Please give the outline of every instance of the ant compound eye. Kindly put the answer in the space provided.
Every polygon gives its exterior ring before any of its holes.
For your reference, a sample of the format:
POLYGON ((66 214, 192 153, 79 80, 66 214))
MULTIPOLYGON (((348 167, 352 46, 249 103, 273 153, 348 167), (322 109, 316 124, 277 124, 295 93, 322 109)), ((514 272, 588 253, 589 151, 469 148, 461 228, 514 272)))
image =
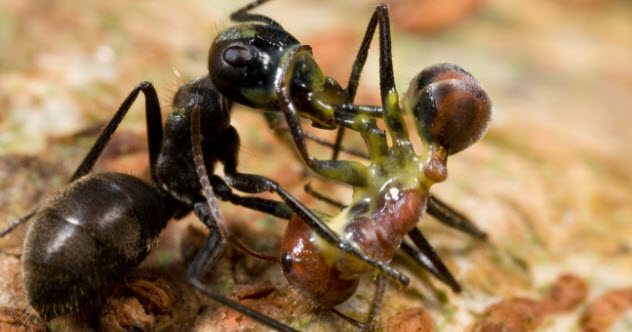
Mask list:
POLYGON ((438 64, 430 67, 422 71, 413 81, 406 95, 406 104, 415 116, 419 133, 428 143, 437 143, 445 148, 450 155, 467 148, 481 137, 486 129, 491 117, 491 101, 486 93, 470 73, 453 64, 438 64))
POLYGON ((248 62, 252 60, 253 57, 249 50, 243 47, 239 46, 231 46, 225 50, 222 57, 225 62, 231 65, 236 67, 240 67, 245 66, 248 62))
POLYGON ((253 23, 251 24, 240 24, 223 31, 215 38, 209 50, 208 63, 209 74, 213 84, 222 95, 235 102, 251 107, 267 109, 278 109, 277 98, 274 89, 274 81, 281 58, 290 47, 298 45, 298 41, 281 28, 275 25, 253 23))

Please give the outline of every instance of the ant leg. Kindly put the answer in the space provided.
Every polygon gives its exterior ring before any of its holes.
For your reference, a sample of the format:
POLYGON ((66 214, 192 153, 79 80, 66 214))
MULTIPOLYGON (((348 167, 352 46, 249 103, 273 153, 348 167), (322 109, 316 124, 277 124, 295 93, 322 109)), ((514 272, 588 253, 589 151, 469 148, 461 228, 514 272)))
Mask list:
POLYGON ((317 191, 312 188, 311 183, 307 183, 304 187, 304 191, 313 197, 319 200, 341 209, 342 209, 346 207, 343 203, 333 199, 317 191))
POLYGON ((330 308, 329 310, 336 315, 351 324, 359 328, 364 331, 371 331, 375 330, 376 326, 382 306, 386 287, 386 279, 380 274, 378 274, 375 281, 376 285, 376 290, 374 294, 374 297, 371 303, 371 307, 369 311, 367 322, 362 322, 348 316, 338 310, 334 308, 330 308))
MULTIPOLYGON (((368 54, 368 49, 377 24, 379 24, 380 30, 379 34, 380 38, 380 87, 382 103, 382 113, 389 133, 394 143, 395 148, 406 154, 412 153, 412 148, 404 120, 400 110, 397 91, 395 86, 392 61, 390 31, 390 23, 388 15, 388 8, 384 3, 377 6, 369 23, 359 51, 353 66, 347 89, 350 101, 352 101, 355 95, 359 81, 360 76, 368 54)), ((342 139, 342 135, 340 131, 334 144, 334 156, 338 154, 339 146, 342 139)))
MULTIPOLYGON (((72 182, 90 172, 103 150, 136 99, 140 92, 144 92, 146 104, 145 108, 148 137, 150 165, 154 164, 159 152, 163 134, 162 129, 161 112, 158 97, 155 89, 151 83, 145 81, 137 85, 128 95, 110 121, 103 130, 87 154, 74 172, 69 181, 72 182)), ((34 215, 37 208, 35 208, 26 215, 0 232, 0 239, 10 233, 20 225, 28 221, 34 215)), ((151 170, 153 175, 153 166, 151 170)))
MULTIPOLYGON (((354 101, 362 71, 367 59, 370 46, 377 24, 377 16, 375 11, 370 20, 368 25, 359 50, 354 61, 346 89, 347 97, 347 102, 352 104, 354 101)), ((345 127, 339 127, 333 148, 332 159, 336 161, 341 147, 341 143, 345 132, 345 127)))
POLYGON ((230 203, 268 214, 283 219, 289 219, 295 214, 285 203, 273 200, 266 199, 258 197, 241 196, 233 193, 231 189, 226 182, 217 175, 213 175, 211 178, 211 184, 216 194, 221 200, 230 202, 230 203))
POLYGON ((252 2, 234 12, 230 15, 230 19, 235 22, 259 22, 277 27, 283 29, 281 25, 277 22, 270 18, 266 16, 257 14, 250 14, 249 11, 271 0, 256 0, 252 2))
POLYGON ((158 97, 155 89, 150 82, 144 81, 139 84, 134 88, 123 102, 113 117, 103 130, 84 159, 73 174, 69 182, 71 182, 81 177, 90 172, 96 161, 109 141, 123 119, 138 96, 141 91, 145 96, 145 108, 149 150, 149 159, 152 176, 155 179, 153 166, 159 154, 163 136, 161 112, 158 97))
POLYGON ((201 278, 207 270, 207 267, 212 265, 219 257, 226 245, 226 240, 221 229, 214 220, 210 208, 202 203, 197 203, 194 208, 195 213, 202 222, 210 229, 210 233, 196 256, 187 269, 187 279, 198 291, 218 302, 251 318, 265 325, 278 331, 287 332, 297 332, 297 330, 232 300, 211 290, 202 283, 201 278))
POLYGON ((4 229, 4 230, 0 231, 0 238, 2 238, 10 233, 19 226, 28 221, 35 213, 37 209, 38 208, 35 208, 25 215, 4 229))
POLYGON ((350 102, 352 103, 355 97, 362 71, 367 59, 370 46, 377 24, 378 18, 377 9, 370 19, 364 36, 362 42, 353 64, 352 69, 347 85, 346 91, 350 102))
POLYGON ((369 312, 366 329, 372 332, 376 327, 380 312, 383 304, 384 296, 386 288, 386 280, 381 274, 377 274, 375 282, 376 282, 376 289, 372 303, 371 308, 369 312))
MULTIPOLYGON (((428 268, 428 270, 440 280, 450 286, 453 291, 457 293, 461 291, 461 287, 449 270, 445 265, 432 246, 417 227, 414 227, 408 234, 409 237, 421 252, 422 253, 417 253, 413 256, 407 251, 411 257, 422 264, 424 266, 428 268)), ((401 246, 404 250, 413 249, 406 246, 401 246)))
POLYGON ((431 195, 428 201, 427 212, 434 217, 440 222, 447 226, 463 232, 481 240, 487 239, 487 234, 481 230, 470 220, 459 212, 453 209, 435 196, 431 195))
POLYGON ((438 269, 428 256, 416 249, 405 241, 403 241, 400 247, 413 261, 421 266, 429 272, 434 276, 440 281, 449 286, 452 290, 456 292, 460 291, 460 287, 455 290, 454 285, 449 278, 445 278, 438 269))
POLYGON ((345 127, 340 126, 342 127, 339 127, 337 132, 336 135, 335 142, 332 146, 332 155, 331 159, 333 160, 337 160, 341 147, 342 142, 345 132, 345 127))
POLYGON ((390 25, 388 14, 388 7, 384 4, 379 4, 375 10, 379 23, 380 53, 379 61, 380 73, 380 87, 383 110, 383 116, 390 135, 394 143, 394 147, 407 154, 412 153, 412 147, 404 120, 399 106, 398 95, 395 85, 394 79, 391 48, 390 25))

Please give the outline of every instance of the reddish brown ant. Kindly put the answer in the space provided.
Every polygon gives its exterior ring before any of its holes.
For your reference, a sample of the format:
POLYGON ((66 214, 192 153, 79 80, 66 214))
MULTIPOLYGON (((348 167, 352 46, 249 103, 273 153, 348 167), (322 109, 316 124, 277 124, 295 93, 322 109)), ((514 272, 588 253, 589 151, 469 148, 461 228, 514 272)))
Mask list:
MULTIPOLYGON (((323 217, 335 234, 377 261, 388 263, 402 244, 404 236, 408 235, 424 254, 435 255, 432 264, 422 262, 456 290, 458 285, 416 226, 429 201, 431 185, 447 178, 447 157, 468 147, 482 136, 490 119, 491 103, 487 95, 470 73, 454 64, 440 64, 426 68, 414 78, 400 106, 393 75, 388 9, 384 4, 377 7, 370 21, 354 67, 349 87, 345 91, 332 79, 324 75, 313 59, 309 46, 301 45, 275 21, 264 16, 246 13, 268 0, 259 0, 248 5, 231 16, 234 20, 252 22, 227 29, 214 41, 209 58, 210 77, 222 94, 234 101, 258 108, 283 111, 295 144, 302 158, 309 167, 321 176, 352 185, 354 189, 352 203, 335 216, 323 217), (309 155, 298 116, 310 118, 315 126, 331 129, 342 125, 361 134, 367 146, 370 162, 368 166, 355 161, 319 160, 309 155), (380 84, 382 107, 352 105, 359 75, 365 61, 371 39, 378 25, 380 40, 380 84), (419 155, 413 150, 402 112, 412 113, 425 150, 419 155), (386 132, 376 125, 376 116, 385 119, 386 132), (386 137, 387 131, 393 143, 389 147, 386 137)), ((290 220, 284 236, 280 261, 287 280, 305 296, 322 307, 331 308, 345 301, 355 293, 361 275, 375 271, 366 262, 349 255, 348 248, 332 246, 331 241, 321 238, 323 230, 319 228, 319 235, 301 216, 295 215, 290 220)), ((368 323, 354 322, 360 327, 373 328, 386 284, 381 272, 377 277, 377 291, 368 323)), ((478 230, 466 230, 470 225, 451 225, 473 233, 478 230)))

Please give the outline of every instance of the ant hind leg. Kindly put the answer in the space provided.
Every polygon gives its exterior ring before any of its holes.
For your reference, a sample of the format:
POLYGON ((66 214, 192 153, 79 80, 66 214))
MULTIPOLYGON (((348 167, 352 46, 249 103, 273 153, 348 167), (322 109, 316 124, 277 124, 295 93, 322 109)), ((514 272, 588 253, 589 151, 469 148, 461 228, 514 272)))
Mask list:
POLYGON ((338 310, 334 308, 328 309, 337 316, 341 318, 351 324, 357 327, 363 331, 373 331, 376 329, 379 316, 383 303, 386 286, 386 279, 381 275, 383 274, 378 274, 375 280, 376 288, 369 312, 368 317, 366 322, 362 322, 346 315, 338 310))
POLYGON ((27 213, 27 214, 11 224, 0 232, 0 238, 2 238, 7 235, 11 233, 13 231, 18 227, 28 221, 35 213, 37 208, 36 208, 27 213))
POLYGON ((141 91, 145 96, 145 107, 149 152, 149 160, 153 177, 154 175, 153 166, 159 154, 163 136, 161 112, 158 97, 155 89, 151 83, 145 81, 140 83, 130 92, 110 121, 102 131, 90 150, 73 174, 69 182, 71 182, 89 173, 114 133, 138 96, 141 91))
MULTIPOLYGON (((153 166, 158 155, 162 140, 162 124, 160 107, 158 97, 155 89, 151 83, 145 81, 140 83, 130 92, 117 111, 101 132, 99 136, 89 151, 80 164, 75 170, 69 181, 69 183, 85 175, 91 171, 98 158, 134 102, 138 96, 140 92, 144 92, 146 104, 145 106, 150 162, 151 171, 153 176, 153 166)), ((0 232, 0 239, 13 231, 20 225, 28 221, 35 214, 37 207, 0 232)))

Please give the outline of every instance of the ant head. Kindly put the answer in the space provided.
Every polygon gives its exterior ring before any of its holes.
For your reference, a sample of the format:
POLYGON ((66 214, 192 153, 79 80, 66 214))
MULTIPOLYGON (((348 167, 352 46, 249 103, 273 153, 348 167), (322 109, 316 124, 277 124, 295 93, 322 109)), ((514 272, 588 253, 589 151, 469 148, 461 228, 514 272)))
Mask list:
POLYGON ((280 59, 286 50, 290 47, 300 43, 286 31, 276 26, 265 24, 245 24, 232 27, 225 30, 218 35, 210 48, 208 61, 209 71, 211 79, 220 92, 232 100, 248 106, 269 109, 278 107, 274 91, 274 79, 280 59))
MULTIPOLYGON (((182 115, 182 125, 189 126, 189 121, 184 119, 190 119, 192 111, 196 107, 200 109, 202 127, 201 125, 202 136, 206 139, 213 139, 225 132, 230 125, 230 116, 229 109, 225 103, 224 99, 214 86, 209 77, 209 76, 190 81, 180 87, 174 96, 172 106, 176 114, 182 115)), ((182 131, 188 133, 188 130, 182 131)))
POLYGON ((404 107, 407 111, 411 111, 415 117, 419 133, 426 142, 439 144, 451 155, 468 147, 480 138, 486 130, 491 117, 491 102, 488 96, 471 74, 458 65, 444 63, 431 66, 425 69, 413 79, 403 101, 404 107))

